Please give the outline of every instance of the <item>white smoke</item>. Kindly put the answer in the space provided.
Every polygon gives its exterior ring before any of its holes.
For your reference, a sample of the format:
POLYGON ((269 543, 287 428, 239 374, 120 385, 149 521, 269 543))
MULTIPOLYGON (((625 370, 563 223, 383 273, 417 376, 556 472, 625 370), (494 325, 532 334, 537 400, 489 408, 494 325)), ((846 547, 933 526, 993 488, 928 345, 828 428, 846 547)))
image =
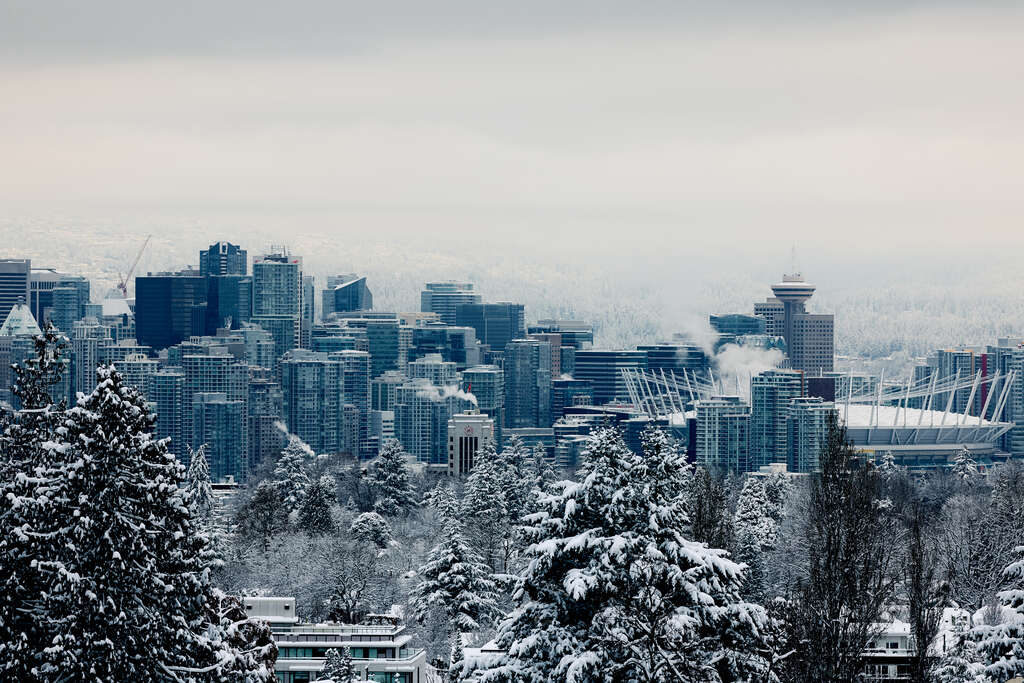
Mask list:
POLYGON ((767 349, 759 346, 747 345, 725 344, 713 358, 713 364, 726 394, 736 393, 749 400, 750 386, 750 378, 762 372, 780 367, 785 357, 784 353, 778 349, 767 349))
POLYGON ((442 400, 446 398, 454 397, 465 400, 471 403, 475 406, 478 406, 478 399, 471 393, 466 392, 456 385, 451 385, 440 387, 430 384, 424 384, 422 388, 417 392, 417 396, 427 398, 434 401, 442 400))

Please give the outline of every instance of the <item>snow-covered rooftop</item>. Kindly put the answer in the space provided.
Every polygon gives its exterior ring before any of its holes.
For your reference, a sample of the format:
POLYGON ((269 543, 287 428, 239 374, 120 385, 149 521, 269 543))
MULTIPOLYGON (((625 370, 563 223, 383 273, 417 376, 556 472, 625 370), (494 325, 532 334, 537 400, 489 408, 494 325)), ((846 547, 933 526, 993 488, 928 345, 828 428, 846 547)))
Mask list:
MULTIPOLYGON (((944 411, 928 410, 890 406, 874 406, 867 404, 850 404, 848 408, 841 403, 838 407, 840 421, 845 421, 848 426, 861 427, 872 425, 876 427, 902 427, 913 428, 918 426, 925 427, 937 426, 955 427, 960 420, 960 426, 979 426, 979 418, 975 416, 964 417, 960 414, 952 412, 945 415, 945 422, 943 423, 944 411)), ((989 420, 981 420, 980 425, 996 425, 1000 423, 989 420)))

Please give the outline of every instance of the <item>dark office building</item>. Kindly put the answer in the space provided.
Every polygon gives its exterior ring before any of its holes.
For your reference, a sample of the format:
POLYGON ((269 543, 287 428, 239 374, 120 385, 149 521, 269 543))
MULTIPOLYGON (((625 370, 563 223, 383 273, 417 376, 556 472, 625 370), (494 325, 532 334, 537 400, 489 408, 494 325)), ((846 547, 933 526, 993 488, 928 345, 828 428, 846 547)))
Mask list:
POLYGON ((225 275, 236 275, 243 276, 247 274, 247 252, 239 246, 223 241, 211 245, 209 249, 200 251, 200 274, 204 276, 225 275))
POLYGON ((201 309, 206 302, 207 290, 207 278, 198 276, 193 270, 177 274, 167 273, 137 277, 135 282, 136 300, 135 312, 136 336, 139 343, 160 350, 179 343, 195 335, 202 335, 205 331, 205 314, 201 317, 195 314, 194 309, 201 309))
POLYGON ((594 391, 593 384, 590 380, 574 379, 554 379, 552 383, 552 417, 555 421, 565 416, 567 408, 578 406, 594 404, 594 391))
POLYGON ((578 350, 592 347, 594 340, 593 326, 583 321, 565 320, 540 320, 535 324, 528 327, 528 334, 556 333, 561 335, 563 345, 573 347, 578 350))
POLYGON ((736 336, 751 335, 766 335, 766 319, 757 315, 735 313, 730 314, 711 315, 709 321, 712 328, 720 334, 727 334, 736 336))
POLYGON ((31 262, 26 259, 0 259, 0 322, 5 320, 13 307, 19 303, 29 305, 30 297, 31 262))
POLYGON ((370 377, 375 378, 387 371, 398 370, 400 357, 399 332, 399 324, 398 319, 392 320, 366 320, 366 334, 370 356, 370 377))
POLYGON ((503 350, 512 339, 519 339, 525 337, 524 305, 509 303, 468 303, 457 305, 455 313, 456 325, 472 327, 476 332, 477 340, 495 350, 503 350))
MULTIPOLYGON (((373 306, 373 296, 367 285, 365 277, 361 277, 336 285, 331 292, 332 312, 338 313, 371 310, 373 306)), ((328 314, 328 310, 324 310, 324 317, 328 314)))
POLYGON ((617 398, 628 399, 629 394, 621 373, 621 369, 646 369, 648 354, 641 350, 634 351, 622 350, 599 350, 588 349, 576 351, 574 378, 579 379, 590 380, 594 387, 594 404, 603 405, 617 398))
POLYGON ((707 376, 710 365, 710 359, 702 347, 693 344, 677 343, 665 343, 663 344, 641 345, 636 348, 645 353, 647 358, 647 369, 657 373, 663 372, 668 376, 672 373, 682 380, 684 373, 701 377, 707 376))
POLYGON ((480 350, 473 327, 454 327, 443 325, 412 328, 412 340, 407 359, 409 363, 430 354, 440 354, 445 362, 455 362, 459 371, 480 363, 480 350))
POLYGON ((234 275, 208 276, 204 327, 206 335, 215 335, 217 330, 223 328, 238 329, 242 323, 249 322, 252 316, 252 280, 251 276, 234 275))

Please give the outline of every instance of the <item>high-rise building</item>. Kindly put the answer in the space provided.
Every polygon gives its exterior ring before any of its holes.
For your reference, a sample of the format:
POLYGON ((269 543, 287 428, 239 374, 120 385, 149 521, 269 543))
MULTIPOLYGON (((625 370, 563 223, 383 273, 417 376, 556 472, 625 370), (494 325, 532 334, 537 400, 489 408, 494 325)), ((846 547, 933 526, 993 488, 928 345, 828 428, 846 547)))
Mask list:
POLYGON ((399 323, 397 319, 388 320, 366 320, 365 327, 368 349, 371 359, 371 376, 376 377, 388 371, 397 371, 402 365, 403 355, 400 343, 399 323))
POLYGON ((809 376, 817 376, 833 370, 834 360, 834 316, 827 314, 811 314, 806 311, 806 303, 813 295, 816 286, 806 282, 800 273, 784 275, 783 281, 772 286, 774 297, 755 305, 755 314, 765 319, 766 333, 771 336, 782 336, 785 340, 791 368, 803 371, 809 376))
POLYGON ((788 444, 788 468, 790 472, 807 473, 816 471, 819 467, 821 449, 827 440, 829 419, 838 419, 838 412, 834 403, 824 401, 818 397, 805 397, 791 400, 787 422, 788 444))
POLYGON ((201 276, 224 276, 228 275, 245 276, 248 270, 247 257, 247 251, 238 246, 225 241, 220 241, 213 244, 206 250, 201 250, 199 258, 200 272, 201 276))
POLYGON ((257 257, 253 264, 253 314, 252 321, 274 335, 279 357, 289 350, 299 347, 302 341, 303 297, 302 260, 282 251, 257 257))
MULTIPOLYGON (((179 367, 166 367, 146 377, 145 395, 156 417, 154 436, 158 439, 168 439, 168 450, 183 462, 187 459, 186 445, 192 441, 192 434, 185 432, 186 421, 184 417, 186 390, 185 372, 179 367)), ((187 405, 191 409, 191 401, 187 405)))
POLYGON ((748 461, 749 449, 750 407, 742 402, 739 397, 730 396, 695 401, 696 421, 696 457, 697 463, 720 472, 738 473, 751 470, 748 461))
POLYGON ((29 305, 30 299, 31 261, 26 259, 0 259, 0 320, 5 320, 13 307, 19 303, 29 305))
POLYGON ((129 353, 122 359, 114 362, 115 368, 122 376, 125 383, 136 388, 145 395, 148 384, 148 378, 159 371, 160 367, 158 360, 149 357, 143 353, 129 353))
MULTIPOLYGON (((430 325, 421 327, 403 328, 411 332, 411 339, 404 355, 407 363, 430 354, 440 354, 445 361, 455 362, 458 371, 481 363, 480 348, 474 328, 443 325, 430 325)), ((400 328, 400 357, 403 346, 402 329, 400 328)))
POLYGON ((89 303, 90 287, 87 278, 59 273, 54 268, 32 268, 30 276, 30 298, 28 302, 34 317, 42 328, 48 322, 53 322, 57 302, 57 292, 61 292, 62 303, 66 306, 69 295, 66 290, 72 289, 76 305, 73 310, 62 310, 66 327, 58 328, 66 333, 71 331, 71 324, 84 316, 84 305, 89 303))
POLYGON ((137 277, 135 281, 136 302, 135 307, 136 337, 139 343, 161 350, 206 332, 206 312, 207 280, 194 271, 182 271, 178 273, 160 273, 137 277))
POLYGON ((629 393, 621 372, 624 369, 634 370, 647 368, 648 354, 644 351, 583 349, 576 352, 574 378, 588 380, 593 383, 595 404, 604 405, 615 399, 628 399, 629 393))
POLYGON ((284 422, 290 432, 303 440, 317 453, 341 453, 344 446, 344 381, 342 364, 325 353, 302 350, 292 350, 286 353, 280 364, 282 381, 284 422))
POLYGON ((593 383, 589 380, 566 378, 559 378, 552 381, 552 416, 555 421, 566 415, 566 409, 571 407, 594 404, 594 392, 593 383))
POLYGON ((430 464, 446 464, 448 455, 447 442, 447 421, 455 414, 471 408, 471 403, 458 395, 440 392, 428 379, 419 378, 412 380, 398 388, 395 409, 395 435, 407 452, 416 457, 418 461, 430 464))
MULTIPOLYGON (((11 389, 15 379, 12 365, 23 366, 24 361, 35 355, 34 338, 41 332, 27 305, 19 302, 9 311, 0 328, 0 401, 8 402, 15 406, 17 402, 12 395, 11 389)), ((69 394, 69 380, 63 388, 51 388, 51 398, 57 401, 69 394)))
POLYGON ((257 468, 262 463, 275 458, 285 444, 285 433, 280 429, 283 413, 283 393, 279 384, 266 377, 254 377, 249 381, 248 394, 250 465, 251 469, 257 468))
POLYGON ((378 454, 369 441, 368 420, 371 407, 370 402, 370 354, 364 351, 345 350, 328 354, 329 359, 340 363, 344 405, 351 408, 345 415, 346 440, 342 445, 344 451, 354 454, 363 459, 368 459, 378 454))
POLYGON ((720 334, 739 336, 750 335, 767 335, 766 317, 739 313, 727 314, 711 315, 709 321, 712 328, 720 334))
POLYGON ((395 370, 389 370, 371 380, 371 409, 375 411, 393 411, 397 395, 397 388, 407 382, 409 378, 395 370))
POLYGON ((96 369, 104 360, 104 348, 114 342, 110 327, 102 324, 92 317, 87 317, 74 324, 71 337, 73 383, 72 388, 73 393, 90 393, 96 386, 96 369))
POLYGON ((74 323, 82 319, 85 314, 85 307, 90 301, 90 282, 84 277, 64 275, 51 291, 51 307, 48 320, 59 330, 67 334, 71 331, 74 323))
POLYGON ((455 325, 473 327, 478 340, 493 350, 503 350, 511 340, 525 337, 524 305, 512 303, 465 303, 456 306, 455 325))
POLYGON ((479 412, 489 417, 493 422, 495 444, 502 444, 502 431, 504 424, 505 389, 504 382, 504 371, 496 365, 478 365, 467 369, 462 374, 463 389, 468 393, 473 394, 477 401, 476 408, 479 412))
POLYGON ((768 370, 751 378, 751 406, 750 457, 747 463, 751 471, 778 462, 786 462, 788 437, 786 428, 791 400, 803 396, 803 374, 792 370, 768 370))
POLYGON ((204 328, 202 334, 213 335, 221 328, 237 329, 251 320, 253 283, 251 276, 237 275, 224 275, 207 277, 207 290, 204 328))
POLYGON ((552 424, 551 407, 551 343, 532 339, 517 339, 509 342, 505 349, 504 368, 505 394, 505 427, 511 429, 533 427, 547 428, 552 424))
MULTIPOLYGON (((198 448, 201 444, 194 441, 195 433, 192 421, 194 415, 192 410, 194 394, 203 393, 216 393, 225 394, 226 400, 242 402, 238 430, 242 434, 248 435, 248 420, 247 409, 249 374, 249 366, 231 355, 213 347, 205 350, 210 352, 195 351, 181 355, 181 365, 185 376, 184 393, 182 407, 182 436, 193 449, 198 448)), ((187 451, 183 449, 177 453, 182 458, 187 451)))
POLYGON ((246 401, 228 399, 224 393, 200 393, 193 394, 192 413, 192 444, 205 445, 211 480, 216 483, 231 477, 238 481, 244 480, 248 473, 248 426, 246 418, 246 401))
POLYGON ((449 387, 457 384, 458 374, 455 363, 444 361, 441 354, 429 354, 412 362, 407 365, 407 374, 410 379, 427 379, 436 387, 449 387))
POLYGON ((555 333, 561 335, 563 345, 570 346, 578 350, 590 348, 594 341, 593 325, 582 321, 568 320, 553 320, 549 319, 539 321, 528 328, 528 334, 555 333))
POLYGON ((562 362, 563 350, 570 350, 574 353, 575 349, 571 347, 566 347, 563 349, 561 334, 557 333, 530 333, 527 338, 549 343, 552 351, 551 356, 551 361, 552 365, 551 372, 552 378, 558 378, 563 375, 562 362))
POLYGON ((447 429, 448 439, 448 476, 459 477, 468 474, 472 469, 479 452, 489 444, 494 446, 493 422, 488 416, 475 411, 469 411, 465 413, 454 414, 449 420, 447 429))
POLYGON ((322 292, 322 318, 326 320, 332 313, 365 311, 373 309, 373 296, 366 283, 366 277, 358 277, 354 275, 339 275, 337 276, 329 276, 327 280, 327 289, 322 292))
POLYGON ((687 376, 703 378, 708 376, 711 363, 706 351, 699 345, 681 342, 666 343, 645 345, 638 345, 637 350, 646 353, 646 368, 656 373, 674 374, 682 383, 685 371, 687 376))
POLYGON ((482 296, 474 290, 474 285, 470 283, 461 283, 453 281, 427 283, 421 294, 421 311, 435 313, 439 315, 442 321, 448 325, 456 325, 456 309, 461 304, 474 304, 482 302, 482 296))

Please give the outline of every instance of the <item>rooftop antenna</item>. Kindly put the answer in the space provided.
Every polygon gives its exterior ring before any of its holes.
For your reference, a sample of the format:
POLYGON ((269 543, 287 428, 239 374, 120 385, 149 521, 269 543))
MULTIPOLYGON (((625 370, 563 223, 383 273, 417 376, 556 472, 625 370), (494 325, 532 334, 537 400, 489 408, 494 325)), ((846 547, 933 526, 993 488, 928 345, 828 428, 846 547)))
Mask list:
POLYGON ((790 273, 794 275, 800 274, 797 264, 796 251, 795 241, 791 247, 791 268, 790 273))

